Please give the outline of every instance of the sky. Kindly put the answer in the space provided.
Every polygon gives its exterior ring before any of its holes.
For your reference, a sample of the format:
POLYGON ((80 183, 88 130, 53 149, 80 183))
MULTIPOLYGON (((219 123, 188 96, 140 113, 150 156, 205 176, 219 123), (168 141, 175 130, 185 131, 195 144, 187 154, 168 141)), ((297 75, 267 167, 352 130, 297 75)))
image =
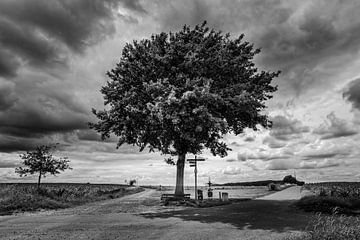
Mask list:
MULTIPOLYGON (((210 180, 217 183, 278 179, 295 172, 298 179, 308 182, 329 181, 360 181, 360 16, 360 1, 354 0, 280 1, 241 0, 237 1, 193 0, 178 1, 156 0, 149 1, 133 0, 1 0, 0 5, 0 182, 36 182, 36 176, 20 177, 13 171, 20 163, 20 154, 42 144, 60 143, 54 157, 67 156, 73 169, 56 176, 46 177, 45 182, 123 183, 130 179, 137 179, 139 184, 175 185, 176 167, 164 163, 164 156, 157 153, 140 152, 136 147, 125 145, 116 150, 116 137, 102 141, 97 133, 88 129, 87 123, 97 121, 90 109, 104 109, 104 101, 99 89, 107 82, 106 72, 114 68, 126 43, 147 38, 156 33, 180 30, 184 24, 193 26, 206 20, 209 26, 235 37, 245 33, 245 39, 261 50, 254 61, 260 70, 273 71, 281 70, 281 75, 272 82, 279 88, 268 103, 266 111, 273 123, 272 129, 261 129, 257 132, 247 129, 240 136, 226 135, 224 139, 232 149, 225 158, 215 157, 205 150, 201 155, 206 161, 199 163, 199 185, 210 180)), ((193 167, 185 166, 185 185, 192 185, 194 181, 193 167)))

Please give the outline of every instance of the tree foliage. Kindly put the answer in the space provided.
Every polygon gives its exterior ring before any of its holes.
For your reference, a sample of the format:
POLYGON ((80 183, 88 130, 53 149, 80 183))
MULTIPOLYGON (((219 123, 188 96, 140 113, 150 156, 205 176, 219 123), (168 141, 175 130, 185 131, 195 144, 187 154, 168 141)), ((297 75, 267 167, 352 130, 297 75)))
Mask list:
POLYGON ((69 165, 69 160, 65 157, 58 158, 54 158, 50 150, 57 148, 55 145, 43 145, 37 147, 32 151, 28 151, 24 154, 20 154, 21 159, 23 159, 22 166, 15 169, 15 172, 19 174, 20 177, 29 175, 38 174, 39 177, 38 182, 38 187, 40 184, 41 177, 46 177, 47 174, 56 175, 63 171, 67 169, 71 169, 69 165))
POLYGON ((107 108, 101 111, 92 110, 99 120, 96 124, 91 122, 90 127, 101 133, 103 138, 107 138, 112 133, 119 137, 118 147, 125 143, 139 146, 141 151, 148 147, 150 151, 157 150, 165 154, 177 155, 186 153, 199 154, 206 147, 215 155, 225 156, 229 149, 222 139, 223 135, 228 133, 239 134, 247 127, 257 130, 258 123, 264 127, 269 127, 271 123, 263 112, 265 101, 271 98, 271 93, 276 92, 276 87, 271 85, 272 78, 278 76, 279 72, 259 72, 252 60, 260 51, 244 40, 244 34, 234 39, 229 35, 209 28, 205 24, 195 26, 192 30, 189 26, 184 26, 181 31, 167 34, 163 32, 152 36, 151 38, 126 44, 119 62, 116 67, 107 73, 110 80, 101 89, 107 108))

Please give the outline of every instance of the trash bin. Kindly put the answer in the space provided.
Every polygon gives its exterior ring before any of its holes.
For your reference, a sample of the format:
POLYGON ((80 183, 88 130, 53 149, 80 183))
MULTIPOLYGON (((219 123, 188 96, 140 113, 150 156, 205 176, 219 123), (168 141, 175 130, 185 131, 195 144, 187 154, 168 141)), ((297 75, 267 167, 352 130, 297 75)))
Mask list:
POLYGON ((228 193, 226 192, 222 192, 222 201, 228 201, 229 200, 228 195, 228 193))
POLYGON ((213 196, 213 191, 210 187, 208 190, 208 197, 210 200, 213 196))
POLYGON ((203 200, 203 191, 201 190, 197 190, 198 196, 198 200, 203 200))

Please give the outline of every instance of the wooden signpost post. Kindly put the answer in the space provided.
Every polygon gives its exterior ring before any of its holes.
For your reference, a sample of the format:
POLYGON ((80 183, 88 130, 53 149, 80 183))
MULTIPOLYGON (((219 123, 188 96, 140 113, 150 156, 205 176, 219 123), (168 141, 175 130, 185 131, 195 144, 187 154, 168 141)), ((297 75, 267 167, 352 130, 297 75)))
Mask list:
POLYGON ((194 171, 195 175, 195 200, 198 200, 197 185, 197 162, 200 161, 205 161, 205 159, 198 159, 195 155, 195 158, 193 159, 188 159, 186 160, 190 163, 190 167, 195 167, 194 171))

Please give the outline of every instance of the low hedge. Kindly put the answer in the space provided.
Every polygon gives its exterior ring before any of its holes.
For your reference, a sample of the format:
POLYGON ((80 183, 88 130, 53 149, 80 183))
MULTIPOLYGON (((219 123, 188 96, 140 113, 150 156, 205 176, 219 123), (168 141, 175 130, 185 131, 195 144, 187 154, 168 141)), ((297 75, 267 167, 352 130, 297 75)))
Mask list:
POLYGON ((297 207, 306 211, 313 212, 317 212, 330 214, 335 213, 351 213, 355 211, 360 209, 360 199, 354 198, 345 198, 326 196, 305 196, 299 200, 296 204, 297 207))

